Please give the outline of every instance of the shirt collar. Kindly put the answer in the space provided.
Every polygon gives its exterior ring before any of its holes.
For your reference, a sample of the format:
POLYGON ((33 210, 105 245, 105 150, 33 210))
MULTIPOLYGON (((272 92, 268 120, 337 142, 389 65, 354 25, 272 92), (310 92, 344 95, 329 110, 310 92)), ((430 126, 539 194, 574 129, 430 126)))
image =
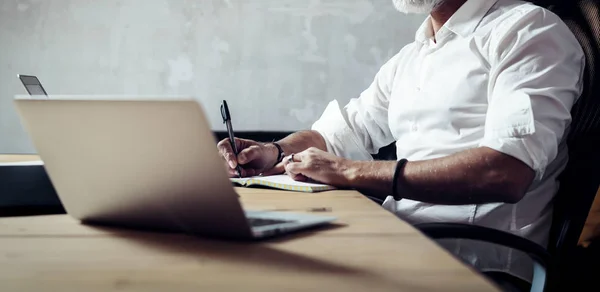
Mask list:
MULTIPOLYGON (((444 25, 441 29, 447 29, 462 37, 468 36, 470 34, 475 31, 480 22, 490 9, 498 0, 468 0, 460 7, 444 25)), ((429 15, 417 31, 415 37, 416 41, 423 43, 429 42, 433 36, 433 29, 430 16, 429 15)))
POLYGON ((421 25, 418 29, 415 35, 415 38, 417 42, 423 43, 427 43, 433 36, 433 30, 431 20, 431 16, 429 15, 426 19, 421 25))

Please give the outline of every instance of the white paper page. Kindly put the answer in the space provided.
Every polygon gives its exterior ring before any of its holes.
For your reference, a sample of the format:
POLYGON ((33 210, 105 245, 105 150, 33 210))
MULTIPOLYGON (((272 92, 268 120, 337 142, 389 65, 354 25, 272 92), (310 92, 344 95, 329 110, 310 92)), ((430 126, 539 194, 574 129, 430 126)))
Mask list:
POLYGON ((243 184, 248 180, 251 178, 231 178, 229 179, 233 182, 237 182, 238 183, 243 184))
POLYGON ((318 187, 329 186, 325 184, 313 183, 302 182, 293 180, 291 177, 285 174, 281 174, 283 175, 262 176, 254 177, 254 178, 262 181, 266 181, 274 183, 278 183, 284 185, 297 186, 318 187))
POLYGON ((26 166, 39 165, 43 165, 43 161, 39 160, 34 160, 36 161, 29 161, 11 162, 0 162, 0 167, 3 166, 26 166))

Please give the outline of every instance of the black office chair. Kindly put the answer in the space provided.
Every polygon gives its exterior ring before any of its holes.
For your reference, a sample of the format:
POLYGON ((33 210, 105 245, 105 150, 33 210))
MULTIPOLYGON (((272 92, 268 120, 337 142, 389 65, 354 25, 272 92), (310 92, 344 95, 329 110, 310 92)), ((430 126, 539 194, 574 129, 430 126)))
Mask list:
POLYGON ((521 237, 501 231, 484 227, 463 224, 443 223, 430 223, 416 225, 422 232, 435 239, 450 238, 470 239, 498 244, 525 252, 533 259, 535 267, 531 291, 554 291, 565 283, 560 283, 561 275, 566 275, 573 266, 579 237, 600 183, 600 81, 597 75, 600 64, 600 6, 600 0, 575 0, 565 1, 560 0, 532 1, 536 4, 549 9, 561 17, 573 32, 583 47, 587 59, 584 80, 584 92, 572 110, 573 121, 567 140, 570 158, 566 168, 559 178, 560 188, 554 202, 554 212, 548 248, 544 248, 521 237))

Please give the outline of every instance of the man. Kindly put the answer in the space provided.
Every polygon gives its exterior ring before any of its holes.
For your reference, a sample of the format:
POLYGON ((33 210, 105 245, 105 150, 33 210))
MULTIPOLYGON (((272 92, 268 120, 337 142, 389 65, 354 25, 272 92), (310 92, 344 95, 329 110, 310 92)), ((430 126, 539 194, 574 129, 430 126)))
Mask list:
MULTIPOLYGON (((408 13, 430 13, 416 34, 416 40, 406 46, 380 69, 369 88, 342 108, 333 100, 310 131, 297 132, 275 143, 266 144, 240 139, 236 141, 240 154, 235 158, 227 141, 221 141, 218 146, 233 176, 239 163, 243 176, 286 172, 296 180, 311 179, 336 186, 364 189, 384 200, 383 206, 408 222, 455 222, 481 225, 517 234, 545 246, 551 221, 551 200, 558 188, 557 177, 567 162, 567 150, 564 141, 571 117, 570 110, 582 90, 583 51, 565 24, 554 14, 530 3, 513 0, 393 0, 397 10, 408 13), (392 142, 396 143, 398 159, 402 161, 372 161, 371 155, 392 142), (280 153, 288 157, 281 160, 280 153)), ((465 241, 452 241, 443 245, 480 270, 504 273, 525 281, 531 281, 531 264, 525 256, 511 250, 465 241)))

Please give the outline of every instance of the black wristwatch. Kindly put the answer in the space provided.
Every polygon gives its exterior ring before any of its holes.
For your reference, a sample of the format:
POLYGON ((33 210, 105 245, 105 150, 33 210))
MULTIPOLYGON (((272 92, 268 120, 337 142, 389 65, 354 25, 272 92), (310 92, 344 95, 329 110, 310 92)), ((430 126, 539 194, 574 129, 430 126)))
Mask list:
POLYGON ((278 150, 277 159, 273 167, 274 167, 282 161, 285 156, 285 152, 284 154, 282 147, 276 142, 272 142, 272 143, 278 150))

